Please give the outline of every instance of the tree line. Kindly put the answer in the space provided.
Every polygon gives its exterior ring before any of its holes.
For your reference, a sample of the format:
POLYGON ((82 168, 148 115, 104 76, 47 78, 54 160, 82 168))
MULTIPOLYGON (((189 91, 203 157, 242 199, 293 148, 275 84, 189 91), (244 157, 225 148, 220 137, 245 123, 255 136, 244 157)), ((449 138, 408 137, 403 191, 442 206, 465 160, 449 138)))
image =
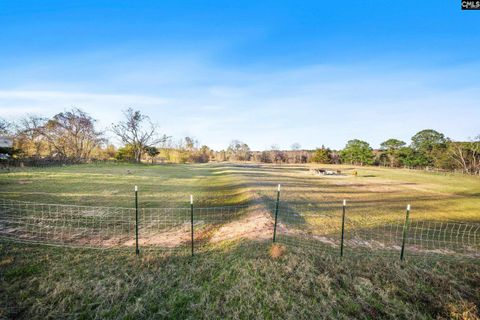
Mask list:
POLYGON ((382 165, 382 166, 412 168, 433 168, 450 171, 460 171, 467 174, 480 175, 480 135, 469 141, 453 141, 440 132, 431 129, 427 129, 418 132, 411 138, 411 142, 408 146, 404 141, 392 138, 382 142, 380 150, 373 150, 367 142, 359 140, 351 140, 341 152, 341 157, 345 162, 353 164, 382 165))
POLYGON ((379 149, 373 149, 368 142, 357 139, 351 139, 342 150, 332 150, 323 146, 314 150, 303 150, 299 143, 294 143, 289 150, 281 150, 276 144, 263 151, 252 151, 247 143, 234 139, 225 150, 215 151, 206 145, 202 145, 193 137, 186 137, 178 140, 161 133, 158 127, 148 116, 130 108, 123 112, 123 120, 113 124, 105 131, 99 130, 95 119, 77 107, 57 114, 50 118, 33 115, 27 115, 13 123, 0 118, 0 135, 12 138, 13 146, 0 147, 0 159, 13 161, 46 160, 74 163, 86 162, 94 160, 111 160, 141 162, 200 163, 212 161, 249 161, 263 163, 305 163, 309 162, 331 164, 371 165, 408 168, 433 168, 452 171, 457 170, 467 174, 480 175, 480 135, 468 141, 455 141, 432 129, 423 130, 415 134, 409 143, 393 138, 382 142, 379 149), (115 147, 106 137, 107 130, 123 144, 120 148, 115 147))

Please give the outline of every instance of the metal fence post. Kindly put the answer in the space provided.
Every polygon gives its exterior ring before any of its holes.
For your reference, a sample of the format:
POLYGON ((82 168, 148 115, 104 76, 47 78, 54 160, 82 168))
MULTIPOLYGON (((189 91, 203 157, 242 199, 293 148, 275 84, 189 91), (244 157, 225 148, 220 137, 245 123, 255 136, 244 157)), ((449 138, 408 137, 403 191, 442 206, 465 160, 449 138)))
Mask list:
POLYGON ((193 199, 193 195, 190 195, 191 220, 191 254, 193 257, 194 253, 194 214, 193 199))
POLYGON ((139 225, 138 216, 138 188, 139 187, 135 186, 135 239, 136 251, 136 255, 139 255, 139 251, 138 236, 138 223, 139 225))
POLYGON ((410 205, 410 204, 407 205, 405 221, 403 228, 402 246, 401 249, 400 260, 402 261, 404 260, 404 256, 405 244, 408 230, 409 224, 410 205))
POLYGON ((275 210, 274 231, 273 236, 273 242, 277 241, 276 240, 276 234, 277 224, 278 216, 279 206, 280 192, 280 188, 281 188, 280 184, 278 184, 277 193, 276 205, 275 210))
POLYGON ((344 198, 343 203, 342 221, 341 234, 341 241, 340 252, 340 256, 343 257, 344 243, 344 231, 345 223, 346 205, 346 201, 344 198))

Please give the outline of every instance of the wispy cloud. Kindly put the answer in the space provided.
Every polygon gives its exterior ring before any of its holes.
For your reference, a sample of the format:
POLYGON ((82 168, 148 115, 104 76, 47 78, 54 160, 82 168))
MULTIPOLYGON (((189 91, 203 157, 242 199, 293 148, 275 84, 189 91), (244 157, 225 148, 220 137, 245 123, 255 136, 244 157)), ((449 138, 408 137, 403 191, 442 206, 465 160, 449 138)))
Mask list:
POLYGON ((122 115, 111 111, 123 109, 139 104, 146 108, 161 106, 167 104, 168 100, 159 97, 142 95, 114 94, 104 94, 80 92, 49 91, 29 90, 0 90, 0 116, 10 118, 17 118, 27 113, 36 114, 41 114, 49 116, 72 107, 79 107, 96 116, 101 117, 104 123, 108 119, 116 119, 122 115))
MULTIPOLYGON (((476 77, 477 65, 438 68, 434 70, 391 67, 385 64, 340 65, 313 65, 277 70, 258 70, 254 68, 234 69, 221 68, 186 60, 184 65, 196 67, 191 69, 181 68, 182 74, 176 74, 173 82, 164 86, 155 86, 154 75, 173 72, 172 68, 156 63, 154 67, 148 61, 129 66, 133 72, 123 69, 97 81, 80 79, 76 82, 69 79, 62 82, 62 87, 70 89, 60 90, 54 85, 48 88, 32 85, 0 90, 0 117, 17 117, 27 113, 44 114, 48 116, 74 106, 82 108, 100 120, 101 126, 106 127, 121 118, 121 110, 131 106, 142 110, 158 123, 167 134, 176 136, 193 135, 206 144, 218 149, 225 147, 231 139, 242 139, 256 149, 266 148, 275 143, 285 148, 297 140, 305 147, 312 148, 323 144, 336 148, 342 147, 348 139, 355 138, 365 139, 376 146, 385 139, 392 137, 408 140, 415 132, 424 128, 436 128, 456 139, 463 139, 480 133, 480 110, 477 97, 480 82, 476 77)), ((35 81, 42 82, 41 77, 35 76, 35 81)), ((50 78, 46 77, 44 83, 49 83, 50 78)), ((166 82, 164 74, 161 81, 166 82)))

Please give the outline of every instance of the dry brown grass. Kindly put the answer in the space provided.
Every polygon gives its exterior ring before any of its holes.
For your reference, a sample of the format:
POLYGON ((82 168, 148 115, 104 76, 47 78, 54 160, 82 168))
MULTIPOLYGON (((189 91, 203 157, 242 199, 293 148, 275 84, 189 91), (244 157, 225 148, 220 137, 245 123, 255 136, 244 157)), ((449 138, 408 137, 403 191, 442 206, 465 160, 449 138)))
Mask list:
POLYGON ((450 313, 451 318, 457 320, 479 320, 480 318, 478 314, 477 306, 475 304, 471 303, 464 303, 457 305, 452 305, 454 304, 449 305, 450 313))
POLYGON ((135 256, 134 250, 102 251, 18 244, 0 241, 0 261, 6 261, 0 267, 0 318, 13 319, 270 319, 477 319, 480 298, 479 285, 480 275, 478 265, 453 263, 432 263, 425 266, 395 263, 388 259, 368 257, 361 259, 340 259, 315 248, 285 247, 264 242, 230 242, 211 252, 199 252, 192 258, 189 253, 174 256, 154 251, 142 251, 139 257, 135 256))
POLYGON ((278 244, 272 244, 269 250, 269 254, 272 259, 276 259, 282 256, 283 256, 286 251, 286 247, 282 245, 278 244))

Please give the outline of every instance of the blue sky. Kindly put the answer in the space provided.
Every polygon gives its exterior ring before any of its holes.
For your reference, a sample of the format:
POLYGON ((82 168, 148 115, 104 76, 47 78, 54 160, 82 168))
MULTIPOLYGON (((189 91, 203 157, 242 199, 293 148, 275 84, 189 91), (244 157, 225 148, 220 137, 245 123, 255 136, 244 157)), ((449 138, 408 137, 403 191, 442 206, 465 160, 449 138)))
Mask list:
POLYGON ((82 108, 98 119, 103 128, 121 119, 121 110, 131 107, 141 110, 161 126, 162 132, 177 138, 189 135, 216 149, 225 148, 232 139, 244 140, 254 149, 262 150, 276 144, 285 148, 298 141, 305 149, 324 145, 339 149, 351 138, 364 139, 376 147, 384 140, 393 137, 408 141, 413 134, 424 128, 433 128, 456 140, 462 140, 480 134, 480 11, 460 11, 460 1, 352 1, 346 2, 294 1, 16 1, 0 0, 0 116, 11 119, 30 113, 49 116, 73 106, 82 108))

